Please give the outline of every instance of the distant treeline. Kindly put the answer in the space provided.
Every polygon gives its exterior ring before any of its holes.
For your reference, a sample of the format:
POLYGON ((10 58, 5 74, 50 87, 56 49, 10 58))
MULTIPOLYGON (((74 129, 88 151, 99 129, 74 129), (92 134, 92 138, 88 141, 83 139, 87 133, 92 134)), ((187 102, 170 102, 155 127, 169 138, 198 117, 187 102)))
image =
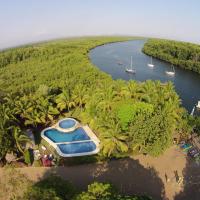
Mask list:
POLYGON ((53 50, 55 49, 45 49, 41 47, 36 47, 28 46, 26 47, 10 49, 6 51, 0 53, 0 68, 3 67, 4 67, 10 64, 15 64, 22 61, 26 60, 30 58, 38 58, 43 56, 43 59, 47 59, 49 55, 51 55, 57 53, 53 50))
POLYGON ((149 39, 143 48, 143 52, 146 54, 157 58, 171 63, 182 68, 194 71, 195 72, 200 73, 200 45, 183 42, 174 41, 170 40, 158 39, 149 39))

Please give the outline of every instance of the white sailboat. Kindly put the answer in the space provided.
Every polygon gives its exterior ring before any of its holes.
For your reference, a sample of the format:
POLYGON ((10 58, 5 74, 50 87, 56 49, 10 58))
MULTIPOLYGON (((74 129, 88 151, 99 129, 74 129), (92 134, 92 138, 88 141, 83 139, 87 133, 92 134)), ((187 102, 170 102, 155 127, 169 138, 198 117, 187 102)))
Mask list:
POLYGON ((137 70, 133 69, 132 59, 132 55, 131 58, 131 63, 130 68, 126 68, 125 72, 126 71, 128 73, 136 74, 135 73, 137 72, 135 71, 137 70))
POLYGON ((198 101, 197 106, 196 104, 197 109, 200 109, 200 101, 198 101))
POLYGON ((153 68, 154 66, 153 62, 152 61, 152 55, 151 58, 151 62, 147 64, 149 67, 153 68))
POLYGON ((193 116, 195 112, 195 111, 199 111, 200 109, 200 101, 198 101, 196 105, 195 103, 195 106, 194 106, 190 115, 192 115, 193 116))
POLYGON ((118 60, 117 63, 119 65, 123 65, 123 62, 120 60, 118 60))
POLYGON ((195 111, 195 105, 192 110, 190 115, 193 116, 195 111))
POLYGON ((173 65, 171 66, 172 70, 170 71, 165 71, 166 74, 172 76, 176 75, 175 74, 175 70, 173 65))

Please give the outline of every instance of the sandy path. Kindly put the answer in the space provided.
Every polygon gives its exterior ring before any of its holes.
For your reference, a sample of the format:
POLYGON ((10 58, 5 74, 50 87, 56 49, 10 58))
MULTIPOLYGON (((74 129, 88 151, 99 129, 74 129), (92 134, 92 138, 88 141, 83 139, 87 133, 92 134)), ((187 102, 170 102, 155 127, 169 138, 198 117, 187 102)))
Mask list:
MULTIPOLYGON (((79 188, 84 190, 88 184, 96 180, 99 181, 107 181, 111 182, 122 192, 128 194, 143 194, 145 193, 157 199, 167 199, 171 200, 174 199, 175 195, 180 193, 183 189, 182 186, 177 184, 174 174, 174 171, 177 170, 179 176, 182 176, 187 160, 183 153, 175 147, 171 147, 161 156, 157 158, 153 158, 149 156, 137 156, 132 159, 124 159, 111 161, 107 163, 83 165, 67 167, 48 168, 40 167, 36 168, 32 167, 18 169, 23 173, 27 175, 31 180, 36 181, 44 177, 49 176, 49 174, 54 173, 59 175, 65 179, 69 180, 79 188), (165 173, 168 177, 170 182, 166 182, 165 173)), ((184 198, 178 198, 181 199, 186 199, 184 198)), ((0 169, 0 174, 2 173, 0 169)))

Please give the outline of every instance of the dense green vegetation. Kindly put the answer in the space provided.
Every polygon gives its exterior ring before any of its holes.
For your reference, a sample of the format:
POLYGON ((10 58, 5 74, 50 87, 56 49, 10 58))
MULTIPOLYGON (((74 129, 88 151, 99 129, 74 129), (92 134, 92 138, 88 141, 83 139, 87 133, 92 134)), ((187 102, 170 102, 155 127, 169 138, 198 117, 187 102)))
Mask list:
POLYGON ((7 168, 4 172, 0 180, 0 199, 7 200, 151 200, 153 199, 146 196, 126 196, 121 194, 109 183, 101 183, 95 182, 89 185, 87 191, 81 191, 77 190, 75 186, 74 186, 69 182, 64 180, 58 176, 52 175, 35 183, 29 180, 26 176, 11 168, 7 168))
POLYGON ((25 152, 24 143, 28 142, 23 132, 24 129, 29 128, 35 131, 35 135, 40 135, 38 128, 45 127, 66 116, 71 116, 76 118, 89 125, 96 133, 101 141, 101 151, 99 155, 103 157, 118 157, 127 156, 137 153, 147 153, 156 157, 172 144, 173 136, 175 132, 186 134, 190 131, 190 127, 187 123, 187 116, 185 111, 180 106, 180 100, 175 91, 172 83, 163 84, 158 81, 152 81, 140 82, 132 81, 112 80, 110 76, 102 72, 92 65, 88 58, 88 53, 91 48, 109 42, 128 40, 129 38, 116 38, 98 37, 96 38, 86 38, 63 40, 40 44, 8 50, 0 54, 1 59, 0 78, 0 159, 5 161, 5 156, 7 152, 15 152, 19 156, 23 156, 25 152))
POLYGON ((190 43, 174 41, 170 40, 158 39, 149 39, 145 44, 143 50, 143 52, 147 54, 160 59, 166 61, 183 68, 186 69, 191 70, 195 72, 200 73, 200 45, 190 43))

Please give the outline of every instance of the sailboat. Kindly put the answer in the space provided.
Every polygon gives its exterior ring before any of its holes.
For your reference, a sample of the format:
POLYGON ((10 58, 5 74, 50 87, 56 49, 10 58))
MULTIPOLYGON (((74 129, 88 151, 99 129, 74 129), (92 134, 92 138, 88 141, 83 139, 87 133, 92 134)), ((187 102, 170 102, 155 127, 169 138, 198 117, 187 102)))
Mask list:
POLYGON ((200 109, 200 101, 198 101, 197 106, 196 104, 197 109, 200 109))
POLYGON ((123 65, 123 62, 119 60, 120 61, 117 61, 118 66, 119 65, 123 65))
POLYGON ((126 68, 125 72, 126 71, 128 73, 130 73, 135 74, 136 72, 135 68, 134 70, 133 68, 132 61, 132 55, 131 58, 131 63, 130 68, 126 68))
POLYGON ((175 74, 175 70, 173 65, 171 65, 172 71, 165 71, 166 74, 172 76, 176 75, 175 74))
POLYGON ((152 62, 152 55, 151 58, 151 62, 147 64, 149 67, 153 68, 154 66, 154 64, 152 62))
POLYGON ((200 109, 200 101, 198 101, 196 105, 195 103, 195 106, 194 106, 190 115, 192 115, 193 116, 195 112, 196 111, 198 112, 200 109), (196 110, 196 109, 197 109, 198 110, 196 110))

